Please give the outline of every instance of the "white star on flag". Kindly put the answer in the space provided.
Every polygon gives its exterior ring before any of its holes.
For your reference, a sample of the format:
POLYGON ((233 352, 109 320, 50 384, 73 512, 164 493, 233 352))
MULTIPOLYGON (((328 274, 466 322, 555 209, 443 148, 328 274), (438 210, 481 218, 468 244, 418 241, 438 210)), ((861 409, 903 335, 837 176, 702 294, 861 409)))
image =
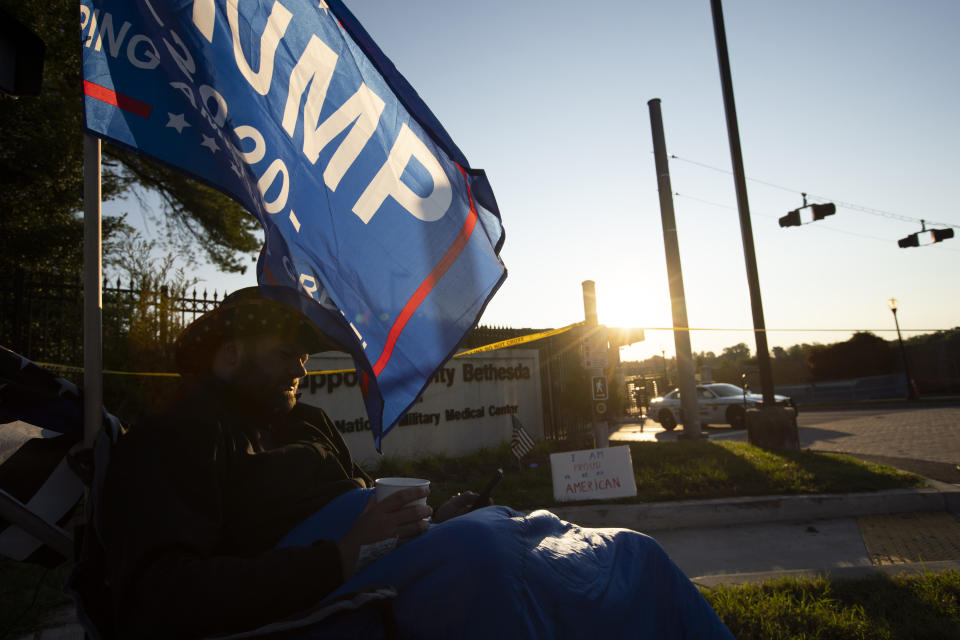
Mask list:
POLYGON ((185 121, 184 114, 178 114, 168 113, 169 119, 166 127, 171 127, 176 129, 178 133, 182 134, 183 128, 192 126, 185 121))
POLYGON ((328 7, 327 3, 323 0, 319 0, 319 8, 323 10, 325 12, 323 13, 328 13, 328 7))
POLYGON ((216 153, 219 149, 219 147, 214 139, 204 134, 202 134, 203 141, 200 146, 204 146, 210 149, 211 153, 216 153))

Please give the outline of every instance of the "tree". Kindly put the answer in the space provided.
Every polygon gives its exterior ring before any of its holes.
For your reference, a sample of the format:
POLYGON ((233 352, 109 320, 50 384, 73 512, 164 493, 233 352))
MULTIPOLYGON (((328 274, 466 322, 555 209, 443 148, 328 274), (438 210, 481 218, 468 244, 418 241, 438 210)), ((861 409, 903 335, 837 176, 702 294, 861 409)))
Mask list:
POLYGON ((730 363, 734 363, 744 361, 750 358, 750 349, 747 344, 742 342, 735 345, 724 348, 719 359, 730 363))
POLYGON ((809 381, 811 377, 810 368, 808 362, 808 353, 812 346, 807 344, 792 346, 786 349, 778 346, 773 347, 771 362, 774 384, 795 384, 809 381))
POLYGON ((714 363, 713 374, 715 381, 739 385, 742 383, 741 376, 749 366, 755 365, 755 358, 751 358, 749 346, 745 343, 739 343, 724 349, 714 363))
POLYGON ((891 373, 891 352, 890 343, 870 332, 856 332, 848 341, 826 345, 816 345, 810 350, 808 359, 812 375, 814 380, 837 380, 891 373))
MULTIPOLYGON (((82 206, 83 200, 81 115, 82 111, 81 46, 77 3, 73 0, 0 0, 0 6, 41 36, 46 46, 42 92, 38 97, 0 98, 0 253, 0 268, 78 272, 82 263, 82 206)), ((147 212, 163 231, 167 248, 176 246, 183 256, 201 255, 222 270, 242 273, 247 266, 243 256, 259 249, 258 222, 239 205, 222 194, 133 153, 105 144, 102 176, 104 201, 129 195, 142 198, 148 190, 159 194, 160 211, 147 212)), ((105 244, 125 225, 120 218, 104 218, 105 244)))
MULTIPOLYGON (((184 327, 186 318, 176 301, 197 283, 178 262, 177 256, 171 252, 161 256, 156 241, 146 240, 137 232, 126 228, 117 234, 117 251, 104 263, 110 278, 126 284, 126 288, 107 292, 110 296, 105 296, 103 332, 103 360, 105 369, 129 372, 168 372, 173 370, 173 349, 175 338, 184 327)), ((104 404, 127 424, 135 423, 146 410, 159 408, 176 390, 176 380, 165 376, 136 375, 107 375, 104 381, 104 404)))

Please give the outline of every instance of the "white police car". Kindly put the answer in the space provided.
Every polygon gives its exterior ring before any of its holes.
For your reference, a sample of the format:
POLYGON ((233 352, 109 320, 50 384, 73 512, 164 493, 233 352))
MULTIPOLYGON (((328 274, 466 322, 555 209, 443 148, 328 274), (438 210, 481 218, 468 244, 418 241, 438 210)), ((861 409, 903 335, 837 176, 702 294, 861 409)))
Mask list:
MULTIPOLYGON (((745 428, 746 409, 762 406, 763 402, 763 395, 749 392, 745 394, 743 389, 735 385, 724 383, 699 384, 696 388, 700 426, 725 423, 736 429, 745 428)), ((681 421, 681 403, 679 390, 675 390, 662 397, 653 398, 646 414, 659 422, 665 430, 673 430, 681 421)), ((774 395, 776 404, 797 408, 790 397, 781 395, 774 395)))

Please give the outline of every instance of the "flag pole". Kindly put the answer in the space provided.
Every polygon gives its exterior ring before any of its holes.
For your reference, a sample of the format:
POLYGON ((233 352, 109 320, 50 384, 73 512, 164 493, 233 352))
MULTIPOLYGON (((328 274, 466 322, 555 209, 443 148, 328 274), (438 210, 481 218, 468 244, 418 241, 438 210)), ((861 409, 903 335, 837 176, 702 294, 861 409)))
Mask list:
POLYGON ((84 133, 84 262, 83 289, 84 293, 83 328, 84 445, 91 447, 101 423, 103 389, 102 368, 102 255, 101 206, 101 143, 99 139, 84 133))

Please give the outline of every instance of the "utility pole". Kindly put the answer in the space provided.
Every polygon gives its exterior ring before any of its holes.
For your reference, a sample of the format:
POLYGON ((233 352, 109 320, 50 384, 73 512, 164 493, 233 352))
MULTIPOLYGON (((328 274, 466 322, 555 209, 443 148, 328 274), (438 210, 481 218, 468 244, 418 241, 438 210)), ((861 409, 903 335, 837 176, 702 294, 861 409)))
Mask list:
MULTIPOLYGON (((698 439, 702 437, 700 425, 689 328, 687 316, 677 233, 660 103, 658 97, 648 101, 654 149, 667 268, 673 321, 677 364, 678 385, 680 392, 683 432, 684 437, 698 439)), ((664 367, 666 372, 666 362, 664 357, 664 367)))
POLYGON ((759 369, 764 403, 771 407, 774 403, 774 396, 772 372, 766 335, 758 273, 739 134, 722 9, 720 0, 711 0, 713 19, 726 119, 732 162, 749 291, 751 300, 759 369))
POLYGON ((732 164, 752 311, 757 352, 757 358, 763 398, 764 416, 755 429, 750 428, 750 413, 747 420, 748 432, 751 442, 772 448, 800 449, 794 413, 791 428, 786 417, 776 411, 772 370, 767 341, 748 200, 729 60, 721 0, 711 0, 711 6, 732 164))

